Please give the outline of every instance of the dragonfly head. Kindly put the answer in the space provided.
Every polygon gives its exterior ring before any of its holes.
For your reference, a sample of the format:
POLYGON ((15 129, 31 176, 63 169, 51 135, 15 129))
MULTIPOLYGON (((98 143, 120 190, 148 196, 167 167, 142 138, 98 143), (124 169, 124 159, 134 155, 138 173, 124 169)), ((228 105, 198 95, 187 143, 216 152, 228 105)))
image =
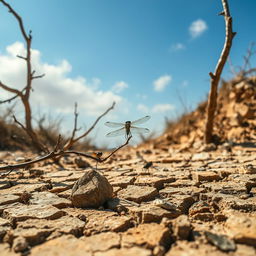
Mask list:
POLYGON ((131 121, 126 121, 125 124, 126 126, 130 126, 131 125, 131 121))

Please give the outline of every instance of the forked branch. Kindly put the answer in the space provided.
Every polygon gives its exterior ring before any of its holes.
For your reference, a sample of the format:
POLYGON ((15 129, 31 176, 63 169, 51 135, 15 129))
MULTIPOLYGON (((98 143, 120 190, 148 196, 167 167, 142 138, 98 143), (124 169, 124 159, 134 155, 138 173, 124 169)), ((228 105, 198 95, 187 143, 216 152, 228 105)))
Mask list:
POLYGON ((208 98, 207 113, 204 138, 205 143, 211 143, 213 138, 213 127, 214 117, 217 105, 218 87, 218 86, 222 71, 226 62, 232 45, 232 41, 236 33, 232 31, 232 18, 230 14, 228 3, 228 0, 222 0, 223 10, 224 11, 220 14, 224 16, 225 22, 226 34, 224 46, 216 67, 214 73, 210 72, 209 74, 211 78, 211 86, 210 93, 208 98))
POLYGON ((52 152, 40 158, 37 158, 33 160, 22 163, 12 165, 8 165, 0 167, 0 171, 7 170, 9 171, 7 173, 3 173, 0 177, 5 177, 10 174, 13 170, 21 168, 25 168, 33 164, 44 161, 48 159, 55 159, 58 157, 66 155, 78 155, 86 158, 91 159, 99 163, 105 162, 107 160, 118 151, 125 146, 128 145, 130 140, 131 140, 132 136, 128 137, 125 143, 120 146, 108 154, 106 157, 102 158, 100 154, 96 154, 96 156, 90 154, 82 153, 84 152, 72 151, 64 151, 63 149, 59 149, 60 146, 61 136, 59 136, 58 140, 52 152))
POLYGON ((113 102, 111 106, 102 114, 97 118, 90 128, 81 135, 77 137, 76 138, 76 133, 79 129, 77 127, 78 115, 77 108, 77 104, 75 104, 74 117, 74 126, 71 137, 65 145, 64 144, 63 150, 65 151, 71 148, 76 142, 85 137, 93 130, 102 117, 104 117, 110 110, 114 109, 115 105, 115 102, 113 102))

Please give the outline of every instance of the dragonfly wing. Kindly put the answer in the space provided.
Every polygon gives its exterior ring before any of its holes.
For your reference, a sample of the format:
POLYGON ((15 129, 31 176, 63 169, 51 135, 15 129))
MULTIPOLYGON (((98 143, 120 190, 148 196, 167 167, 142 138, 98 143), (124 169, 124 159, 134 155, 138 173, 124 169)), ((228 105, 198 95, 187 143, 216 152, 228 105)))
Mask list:
POLYGON ((113 127, 111 128, 115 127, 113 128, 124 126, 126 125, 123 123, 110 122, 106 122, 105 125, 109 127, 113 127))
POLYGON ((106 136, 109 137, 113 137, 121 135, 124 135, 126 131, 124 126, 123 128, 116 130, 107 134, 106 136))
POLYGON ((132 122, 131 121, 132 126, 134 123, 134 125, 141 124, 149 120, 150 118, 150 116, 146 116, 144 117, 139 119, 132 122))
POLYGON ((148 133, 151 131, 149 129, 145 128, 143 128, 131 126, 130 130, 132 134, 133 133, 148 133))

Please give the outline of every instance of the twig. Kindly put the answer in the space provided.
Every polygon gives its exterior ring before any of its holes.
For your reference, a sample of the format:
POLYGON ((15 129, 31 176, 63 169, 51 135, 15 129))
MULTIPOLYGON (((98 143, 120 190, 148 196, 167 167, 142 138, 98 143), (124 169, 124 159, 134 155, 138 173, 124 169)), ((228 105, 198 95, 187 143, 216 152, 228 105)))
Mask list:
POLYGON ((16 123, 29 135, 33 143, 37 143, 38 145, 35 146, 42 148, 40 149, 43 149, 43 151, 49 153, 49 150, 42 144, 41 143, 39 140, 35 140, 33 137, 33 136, 24 125, 20 122, 19 122, 15 116, 14 114, 13 117, 13 118, 16 123))
POLYGON ((77 128, 77 121, 78 115, 77 111, 77 107, 75 104, 75 110, 74 114, 75 118, 74 122, 74 126, 71 137, 68 141, 64 146, 63 148, 64 150, 65 151, 71 148, 74 143, 75 143, 84 137, 86 137, 94 128, 100 120, 103 117, 111 110, 114 108, 115 104, 115 102, 113 102, 111 107, 110 107, 102 114, 98 117, 90 128, 85 132, 81 135, 79 137, 75 138, 75 134, 78 129, 77 128))
POLYGON ((226 62, 232 45, 232 41, 236 33, 232 31, 232 17, 231 17, 227 0, 222 0, 223 10, 222 16, 223 15, 225 19, 226 36, 225 39, 225 43, 221 54, 216 67, 215 70, 214 75, 211 71, 209 74, 211 78, 211 88, 210 93, 208 99, 207 113, 204 138, 205 143, 209 143, 212 142, 213 125, 214 117, 217 104, 218 85, 222 71, 226 62))
POLYGON ((0 104, 9 103, 10 103, 19 96, 17 95, 14 96, 8 99, 1 101, 0 100, 0 104))

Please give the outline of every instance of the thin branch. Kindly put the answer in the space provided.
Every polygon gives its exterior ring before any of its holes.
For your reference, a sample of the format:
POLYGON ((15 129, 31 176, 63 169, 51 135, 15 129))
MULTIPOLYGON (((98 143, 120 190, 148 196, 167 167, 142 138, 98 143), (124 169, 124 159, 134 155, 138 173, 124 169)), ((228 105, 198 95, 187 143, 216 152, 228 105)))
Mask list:
POLYGON ((0 104, 9 103, 18 97, 20 95, 16 95, 8 99, 1 101, 0 100, 0 104))
MULTIPOLYGON (((1 101, 0 100, 0 104, 9 103, 15 99, 20 96, 20 94, 16 94, 16 95, 8 99, 1 101)), ((21 95, 25 90, 27 88, 23 88, 22 91, 18 91, 21 92, 21 95)), ((0 85, 1 87, 1 83, 0 81, 0 85)))
POLYGON ((63 147, 64 151, 72 147, 72 145, 84 137, 86 137, 94 128, 100 120, 103 117, 111 110, 114 108, 115 104, 115 102, 113 102, 111 107, 110 107, 101 115, 97 118, 93 124, 86 132, 79 136, 80 137, 75 138, 75 134, 78 129, 77 128, 77 119, 78 115, 77 110, 77 106, 75 106, 75 110, 74 114, 75 118, 74 123, 74 128, 72 132, 71 138, 68 141, 63 147))
POLYGON ((104 158, 101 158, 101 154, 96 154, 96 157, 82 152, 72 151, 68 151, 58 150, 61 139, 61 138, 60 134, 59 137, 53 151, 42 157, 29 161, 22 163, 11 165, 2 166, 0 167, 0 171, 7 170, 9 170, 9 172, 2 174, 1 177, 5 177, 9 174, 14 170, 20 168, 24 168, 30 165, 47 160, 48 159, 53 159, 60 156, 73 154, 85 157, 93 160, 100 163, 104 162, 107 160, 120 149, 129 144, 129 142, 132 137, 127 138, 126 142, 117 148, 104 158))
POLYGON ((36 136, 33 131, 29 131, 21 122, 19 122, 15 116, 14 114, 13 117, 13 118, 16 123, 27 133, 25 134, 28 134, 31 139, 32 143, 34 143, 34 145, 38 148, 39 148, 45 152, 49 153, 49 151, 46 146, 45 146, 36 138, 34 137, 36 136))
POLYGON ((70 140, 73 141, 75 137, 76 132, 78 131, 77 126, 78 117, 77 106, 77 102, 75 102, 74 111, 74 126, 70 140))
POLYGON ((17 57, 26 61, 27 61, 27 58, 23 56, 19 55, 16 55, 17 57))
POLYGON ((225 19, 225 27, 226 31, 225 42, 223 49, 215 69, 214 75, 211 71, 210 73, 211 81, 211 88, 210 93, 208 99, 207 113, 204 138, 205 143, 209 143, 212 142, 213 125, 214 117, 217 104, 218 85, 222 71, 226 62, 232 45, 232 41, 236 33, 232 31, 232 17, 231 17, 227 0, 222 0, 223 10, 223 15, 225 19))
POLYGON ((14 122, 17 123, 27 134, 27 131, 25 127, 22 123, 19 122, 15 116, 14 114, 13 116, 14 122))
POLYGON ((20 96, 21 95, 21 91, 18 90, 10 87, 4 84, 0 81, 0 87, 9 92, 16 94, 20 96))
POLYGON ((46 75, 44 74, 40 74, 42 75, 32 76, 31 79, 37 79, 42 78, 46 75))
POLYGON ((15 16, 18 21, 20 28, 20 29, 25 40, 28 40, 29 38, 26 33, 24 27, 23 23, 21 18, 11 6, 3 0, 0 0, 0 2, 1 2, 8 8, 10 13, 11 13, 15 16))

